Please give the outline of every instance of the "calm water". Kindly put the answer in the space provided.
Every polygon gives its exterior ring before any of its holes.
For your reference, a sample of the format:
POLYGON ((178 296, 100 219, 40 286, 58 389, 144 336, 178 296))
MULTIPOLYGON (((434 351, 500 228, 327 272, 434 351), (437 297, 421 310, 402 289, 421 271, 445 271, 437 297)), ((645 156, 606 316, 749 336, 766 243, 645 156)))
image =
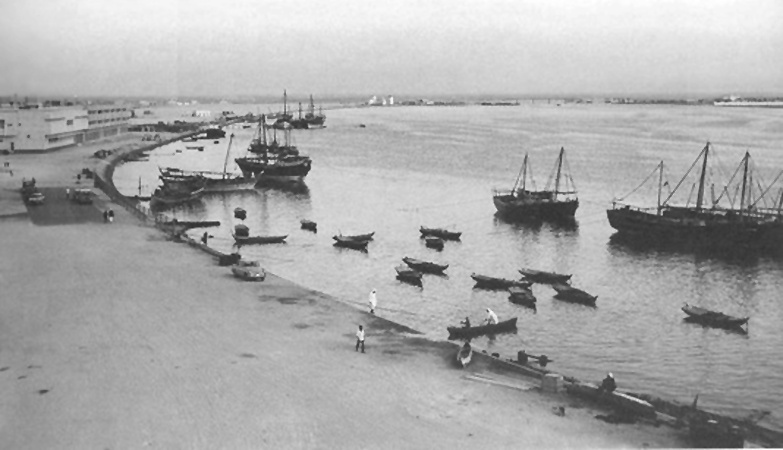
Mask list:
MULTIPOLYGON (((742 416, 754 409, 773 411, 765 423, 783 423, 782 328, 783 261, 763 256, 727 258, 667 250, 635 249, 614 241, 604 212, 613 198, 629 192, 664 159, 674 184, 709 139, 729 174, 747 149, 751 151, 765 180, 771 181, 783 165, 783 111, 699 107, 525 104, 517 107, 408 107, 329 110, 326 129, 294 132, 295 143, 314 160, 313 169, 299 189, 263 188, 248 192, 206 196, 200 204, 167 212, 180 219, 221 220, 221 228, 210 228, 211 245, 228 252, 232 245, 233 208, 245 207, 251 234, 289 234, 288 244, 244 247, 244 259, 260 259, 270 271, 364 309, 370 289, 378 289, 379 315, 415 328, 436 339, 447 339, 446 327, 468 316, 479 322, 490 306, 502 319, 518 316, 518 333, 474 340, 477 346, 511 359, 520 349, 554 358, 553 370, 596 382, 611 370, 622 388, 689 402, 698 394, 703 407, 742 416), (509 224, 495 217, 491 188, 510 188, 528 151, 538 188, 544 187, 560 147, 565 146, 570 169, 581 196, 576 229, 509 224), (596 309, 553 299, 554 290, 541 284, 533 287, 539 305, 536 311, 509 303, 506 293, 472 289, 471 272, 513 278, 521 266, 574 274, 572 284, 599 296, 596 309), (748 336, 684 322, 680 309, 684 301, 751 318, 748 336), (394 268, 406 256, 450 264, 447 278, 425 275, 423 290, 397 281, 394 268), (464 232, 461 242, 447 242, 442 253, 426 248, 418 233, 419 226, 447 227, 464 232), (367 254, 333 247, 331 235, 364 233, 377 232, 367 254), (298 229, 302 217, 318 222, 319 234, 298 229)), ((114 182, 124 193, 149 195, 157 183, 157 166, 221 170, 228 140, 202 141, 205 152, 186 150, 181 142, 157 150, 148 162, 129 163, 117 169, 114 182)), ((234 129, 233 155, 243 154, 252 135, 251 129, 234 129)), ((628 198, 650 206, 656 204, 653 186, 628 198)))

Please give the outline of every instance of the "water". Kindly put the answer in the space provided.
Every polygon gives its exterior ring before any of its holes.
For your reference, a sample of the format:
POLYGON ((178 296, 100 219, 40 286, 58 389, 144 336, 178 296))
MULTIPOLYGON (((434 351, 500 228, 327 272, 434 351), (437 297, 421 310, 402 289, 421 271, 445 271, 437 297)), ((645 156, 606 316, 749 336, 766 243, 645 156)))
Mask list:
MULTIPOLYGON (((783 110, 669 106, 573 105, 524 104, 517 107, 408 107, 329 110, 326 129, 294 132, 295 143, 314 160, 313 169, 298 189, 262 188, 248 192, 205 196, 200 204, 167 212, 181 220, 221 220, 221 227, 209 229, 211 245, 226 252, 232 249, 233 208, 245 207, 251 234, 289 234, 288 244, 244 247, 241 251, 244 259, 260 259, 267 270, 366 310, 369 290, 378 289, 378 314, 421 331, 435 339, 446 339, 446 328, 469 315, 474 323, 484 318, 484 308, 492 308, 501 319, 518 316, 518 333, 474 340, 475 345, 510 359, 521 349, 556 360, 550 368, 584 380, 600 381, 608 370, 614 373, 621 388, 688 402, 698 393, 701 407, 739 416, 756 409, 773 411, 766 423, 783 423, 783 363, 778 356, 783 342, 782 311, 779 294, 783 288, 783 261, 759 255, 729 258, 669 250, 635 249, 614 241, 605 213, 612 199, 631 191, 663 159, 674 184, 709 139, 730 174, 746 150, 751 151, 764 178, 770 182, 783 166, 779 147, 783 133, 783 110), (496 218, 491 188, 511 188, 527 151, 539 189, 544 186, 561 146, 565 147, 570 169, 581 196, 576 228, 519 226, 496 218), (471 272, 516 279, 520 266, 573 274, 572 284, 599 296, 596 309, 553 299, 554 290, 541 284, 532 287, 539 303, 536 311, 508 302, 506 293, 472 289, 471 272), (751 318, 748 336, 684 322, 680 308, 686 302, 751 318), (397 281, 394 269, 404 256, 450 264, 447 278, 425 275, 423 290, 397 281), (447 242, 442 253, 426 248, 417 230, 422 225, 463 231, 462 242, 447 242), (332 247, 331 235, 373 232, 377 232, 366 253, 332 247), (318 222, 318 234, 298 229, 300 218, 318 222)), ((156 186, 157 167, 222 170, 228 138, 216 144, 204 140, 205 152, 186 150, 181 142, 156 150, 149 162, 127 163, 115 171, 116 186, 127 195, 148 194, 156 186)), ((234 129, 233 155, 244 153, 253 130, 234 129)), ((648 205, 655 205, 655 187, 638 191, 633 199, 648 205)))

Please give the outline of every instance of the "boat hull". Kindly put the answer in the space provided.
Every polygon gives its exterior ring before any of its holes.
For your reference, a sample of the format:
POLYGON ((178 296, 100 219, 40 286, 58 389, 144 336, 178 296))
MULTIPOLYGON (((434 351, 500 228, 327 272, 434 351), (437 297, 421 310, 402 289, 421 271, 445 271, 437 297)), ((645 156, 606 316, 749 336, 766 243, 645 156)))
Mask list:
POLYGON ((624 238, 636 241, 667 243, 682 243, 699 247, 722 248, 742 248, 779 247, 783 241, 783 222, 772 218, 766 219, 760 218, 746 219, 723 212, 719 213, 706 212, 701 214, 693 212, 686 214, 657 214, 633 208, 624 207, 607 210, 607 217, 611 226, 624 238))
POLYGON ((494 204, 498 212, 502 217, 515 221, 538 220, 565 221, 574 221, 575 213, 579 205, 579 201, 575 199, 569 200, 533 200, 508 194, 506 195, 497 195, 493 197, 494 204))
POLYGON ((535 283, 549 284, 554 283, 567 283, 573 275, 567 274, 560 274, 552 272, 547 272, 530 269, 519 269, 519 271, 525 278, 525 279, 535 283))
POLYGON ((471 338, 487 334, 491 334, 503 332, 508 332, 516 330, 517 326, 516 323, 518 318, 513 318, 506 321, 500 322, 497 324, 476 326, 472 327, 447 327, 449 334, 449 339, 460 339, 471 338))
POLYGON ((512 287, 530 288, 531 284, 530 282, 524 281, 511 280, 475 274, 471 274, 471 278, 475 281, 475 288, 495 290, 506 290, 512 287))
POLYGON ((275 236, 239 236, 235 234, 233 236, 235 241, 238 245, 261 244, 268 244, 285 243, 285 241, 288 236, 287 235, 275 236))
POLYGON ((442 274, 448 267, 448 265, 442 265, 430 262, 417 260, 412 258, 404 257, 403 260, 408 266, 417 271, 422 272, 436 274, 442 274))

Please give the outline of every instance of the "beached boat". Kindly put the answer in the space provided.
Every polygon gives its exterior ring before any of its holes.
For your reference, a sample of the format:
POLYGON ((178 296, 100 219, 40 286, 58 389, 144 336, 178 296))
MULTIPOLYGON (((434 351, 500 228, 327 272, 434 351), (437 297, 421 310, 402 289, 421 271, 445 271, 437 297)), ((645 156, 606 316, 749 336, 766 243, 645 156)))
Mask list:
POLYGON ((476 283, 474 287, 477 288, 500 290, 506 290, 512 287, 522 287, 529 288, 532 283, 522 280, 512 280, 501 278, 487 276, 473 273, 471 277, 476 283))
POLYGON ((721 312, 712 311, 699 307, 690 305, 687 303, 681 308, 687 315, 685 320, 713 327, 729 329, 741 328, 748 323, 750 317, 736 317, 727 315, 721 312))
POLYGON ((583 304, 594 307, 598 296, 594 296, 582 290, 563 283, 554 283, 550 285, 558 293, 553 297, 566 301, 583 304))
POLYGON ((284 243, 288 235, 251 236, 249 234, 249 228, 244 225, 240 224, 235 226, 232 236, 234 237, 236 244, 240 245, 259 244, 267 244, 284 243))
POLYGON ((444 240, 438 237, 431 236, 427 236, 426 238, 425 236, 425 246, 429 248, 432 248, 438 250, 442 250, 444 247, 444 240))
POLYGON ((447 327, 449 334, 449 339, 462 339, 471 338, 483 335, 503 332, 507 332, 516 330, 517 326, 516 327, 517 318, 513 318, 508 320, 500 322, 496 324, 490 324, 468 327, 447 327))
POLYGON ((301 229, 317 232, 317 223, 309 220, 303 219, 300 222, 301 225, 301 229))
POLYGON ((444 265, 412 258, 404 257, 402 259, 404 263, 411 267, 411 268, 421 272, 437 274, 442 274, 447 269, 449 265, 447 264, 444 265))
MULTIPOLYGON (((664 183, 663 161, 655 168, 658 173, 658 198, 656 207, 644 208, 624 203, 623 199, 614 199, 612 209, 606 210, 610 225, 624 238, 637 242, 675 243, 708 248, 729 248, 746 249, 750 247, 776 248, 783 244, 783 222, 781 214, 782 199, 774 201, 775 207, 760 207, 771 187, 761 186, 753 175, 750 154, 747 152, 729 180, 718 192, 708 186, 716 183, 707 183, 707 174, 721 173, 708 168, 708 157, 711 152, 711 145, 708 141, 694 162, 672 191, 662 201, 662 189, 669 183, 664 183), (690 206, 690 195, 685 206, 671 205, 673 197, 686 180, 695 167, 701 165, 695 205, 690 206), (758 194, 754 196, 754 189, 757 185, 758 194)), ((652 178, 652 173, 645 181, 631 193, 637 190, 652 178)))
POLYGON ((397 273, 397 278, 401 281, 421 287, 422 285, 422 273, 409 267, 405 265, 400 265, 394 268, 397 273))
POLYGON ((513 303, 534 308, 536 307, 536 299, 534 295, 530 289, 525 287, 517 286, 512 286, 508 288, 509 294, 509 300, 513 303))
POLYGON ((420 230, 421 235, 425 237, 430 236, 437 237, 446 240, 460 240, 462 232, 456 232, 450 231, 440 228, 430 228, 422 226, 421 225, 420 230))
POLYGON ((561 274, 553 272, 549 272, 526 268, 523 268, 518 271, 523 275, 525 279, 535 283, 549 284, 552 283, 567 283, 573 275, 567 274, 561 274))
POLYGON ((471 346, 469 342, 466 342, 459 350, 457 353, 456 359, 459 365, 464 368, 471 362, 473 351, 471 346))
POLYGON ((366 252, 369 241, 356 240, 345 238, 337 235, 332 237, 335 241, 333 245, 339 247, 349 248, 366 252))
POLYGON ((243 280, 248 281, 264 281, 266 275, 265 270, 261 268, 256 266, 252 266, 234 265, 231 270, 234 276, 243 280))
POLYGON ((566 171, 565 152, 562 146, 551 176, 544 190, 537 191, 527 189, 528 155, 525 155, 523 165, 513 187, 510 191, 503 191, 495 190, 493 194, 493 202, 499 214, 507 218, 515 220, 536 220, 573 221, 579 203, 576 190, 571 175, 566 171))

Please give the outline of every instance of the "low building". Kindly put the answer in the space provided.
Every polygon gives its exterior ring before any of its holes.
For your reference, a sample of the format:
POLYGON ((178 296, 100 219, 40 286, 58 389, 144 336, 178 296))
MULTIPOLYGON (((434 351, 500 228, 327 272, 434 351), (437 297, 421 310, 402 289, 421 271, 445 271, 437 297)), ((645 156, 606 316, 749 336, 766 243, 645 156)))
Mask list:
POLYGON ((111 105, 69 106, 63 107, 46 107, 24 105, 15 107, 0 109, 0 152, 38 152, 54 150, 128 132, 128 123, 131 113, 126 107, 111 105))

